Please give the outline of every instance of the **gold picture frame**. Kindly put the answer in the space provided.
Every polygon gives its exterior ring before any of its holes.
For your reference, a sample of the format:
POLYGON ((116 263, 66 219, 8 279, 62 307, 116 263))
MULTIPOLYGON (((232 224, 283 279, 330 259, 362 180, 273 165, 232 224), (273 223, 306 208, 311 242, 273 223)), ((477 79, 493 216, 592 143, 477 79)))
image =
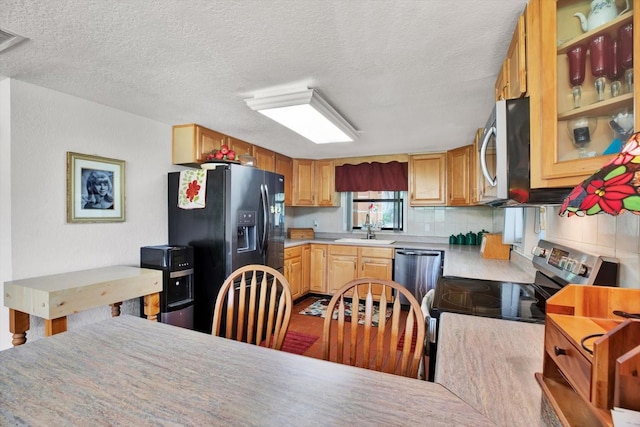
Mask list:
POLYGON ((113 222, 125 222, 125 161, 114 159, 71 152, 67 152, 67 223, 113 222))

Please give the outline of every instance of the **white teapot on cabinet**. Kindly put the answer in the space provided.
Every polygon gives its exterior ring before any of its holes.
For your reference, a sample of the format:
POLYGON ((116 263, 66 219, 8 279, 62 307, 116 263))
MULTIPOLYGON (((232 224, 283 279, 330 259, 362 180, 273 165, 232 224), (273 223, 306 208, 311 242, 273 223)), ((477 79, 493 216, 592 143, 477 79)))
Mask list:
POLYGON ((622 11, 618 13, 615 0, 591 0, 591 10, 588 17, 579 12, 572 15, 580 19, 581 26, 583 31, 586 32, 606 23, 629 10, 629 1, 625 0, 626 8, 622 11))

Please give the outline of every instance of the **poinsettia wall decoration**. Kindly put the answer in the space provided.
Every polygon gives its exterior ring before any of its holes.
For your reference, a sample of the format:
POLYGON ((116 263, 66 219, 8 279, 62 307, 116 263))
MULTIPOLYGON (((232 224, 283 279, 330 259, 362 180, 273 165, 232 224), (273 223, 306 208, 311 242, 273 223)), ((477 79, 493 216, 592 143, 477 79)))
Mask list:
POLYGON ((640 133, 634 133, 628 140, 619 154, 597 171, 590 177, 574 188, 564 200, 559 213, 562 216, 577 216, 592 215, 604 212, 613 215, 618 215, 626 211, 640 215, 640 133))

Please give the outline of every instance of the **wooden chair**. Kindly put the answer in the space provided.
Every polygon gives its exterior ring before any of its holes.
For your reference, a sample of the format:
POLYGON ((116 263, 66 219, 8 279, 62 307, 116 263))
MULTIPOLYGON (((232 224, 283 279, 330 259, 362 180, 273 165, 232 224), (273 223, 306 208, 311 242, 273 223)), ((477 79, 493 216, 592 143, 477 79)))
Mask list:
POLYGON ((212 334, 252 344, 260 345, 264 341, 264 345, 277 350, 281 349, 290 321, 292 306, 292 299, 290 287, 285 277, 278 271, 270 267, 262 265, 249 265, 237 269, 225 280, 218 294, 214 309, 212 334))
POLYGON ((368 278, 351 280, 334 294, 327 307, 323 331, 322 346, 323 359, 379 371, 416 378, 424 350, 425 325, 420 305, 413 295, 401 285, 393 281, 368 278), (374 287, 382 292, 378 303, 379 313, 378 328, 372 325, 374 303, 372 293, 374 287), (389 287, 396 291, 396 298, 390 307, 392 311, 390 318, 386 319, 385 313, 388 306, 386 291, 389 287), (345 300, 351 297, 354 315, 348 327, 345 319, 345 300), (406 321, 401 318, 402 309, 398 293, 403 294, 410 303, 406 321), (364 325, 359 325, 355 314, 359 303, 363 303, 365 307, 364 318, 364 325), (399 351, 398 346, 402 331, 404 335, 404 342, 399 351), (334 320, 332 314, 337 307, 337 320, 334 320), (412 350, 412 340, 417 344, 412 350))

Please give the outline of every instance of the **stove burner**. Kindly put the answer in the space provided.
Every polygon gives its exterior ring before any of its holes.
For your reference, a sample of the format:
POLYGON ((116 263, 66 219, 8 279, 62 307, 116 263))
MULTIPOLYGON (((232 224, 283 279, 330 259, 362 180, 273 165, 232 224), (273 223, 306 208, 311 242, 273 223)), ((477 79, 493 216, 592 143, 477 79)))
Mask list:
POLYGON ((479 294, 473 293, 471 297, 473 307, 477 308, 496 309, 501 309, 501 299, 497 297, 490 295, 483 294, 479 294))
POLYGON ((471 307, 470 295, 466 292, 448 291, 442 294, 442 301, 446 303, 444 306, 452 308, 461 309, 466 309, 471 307))

